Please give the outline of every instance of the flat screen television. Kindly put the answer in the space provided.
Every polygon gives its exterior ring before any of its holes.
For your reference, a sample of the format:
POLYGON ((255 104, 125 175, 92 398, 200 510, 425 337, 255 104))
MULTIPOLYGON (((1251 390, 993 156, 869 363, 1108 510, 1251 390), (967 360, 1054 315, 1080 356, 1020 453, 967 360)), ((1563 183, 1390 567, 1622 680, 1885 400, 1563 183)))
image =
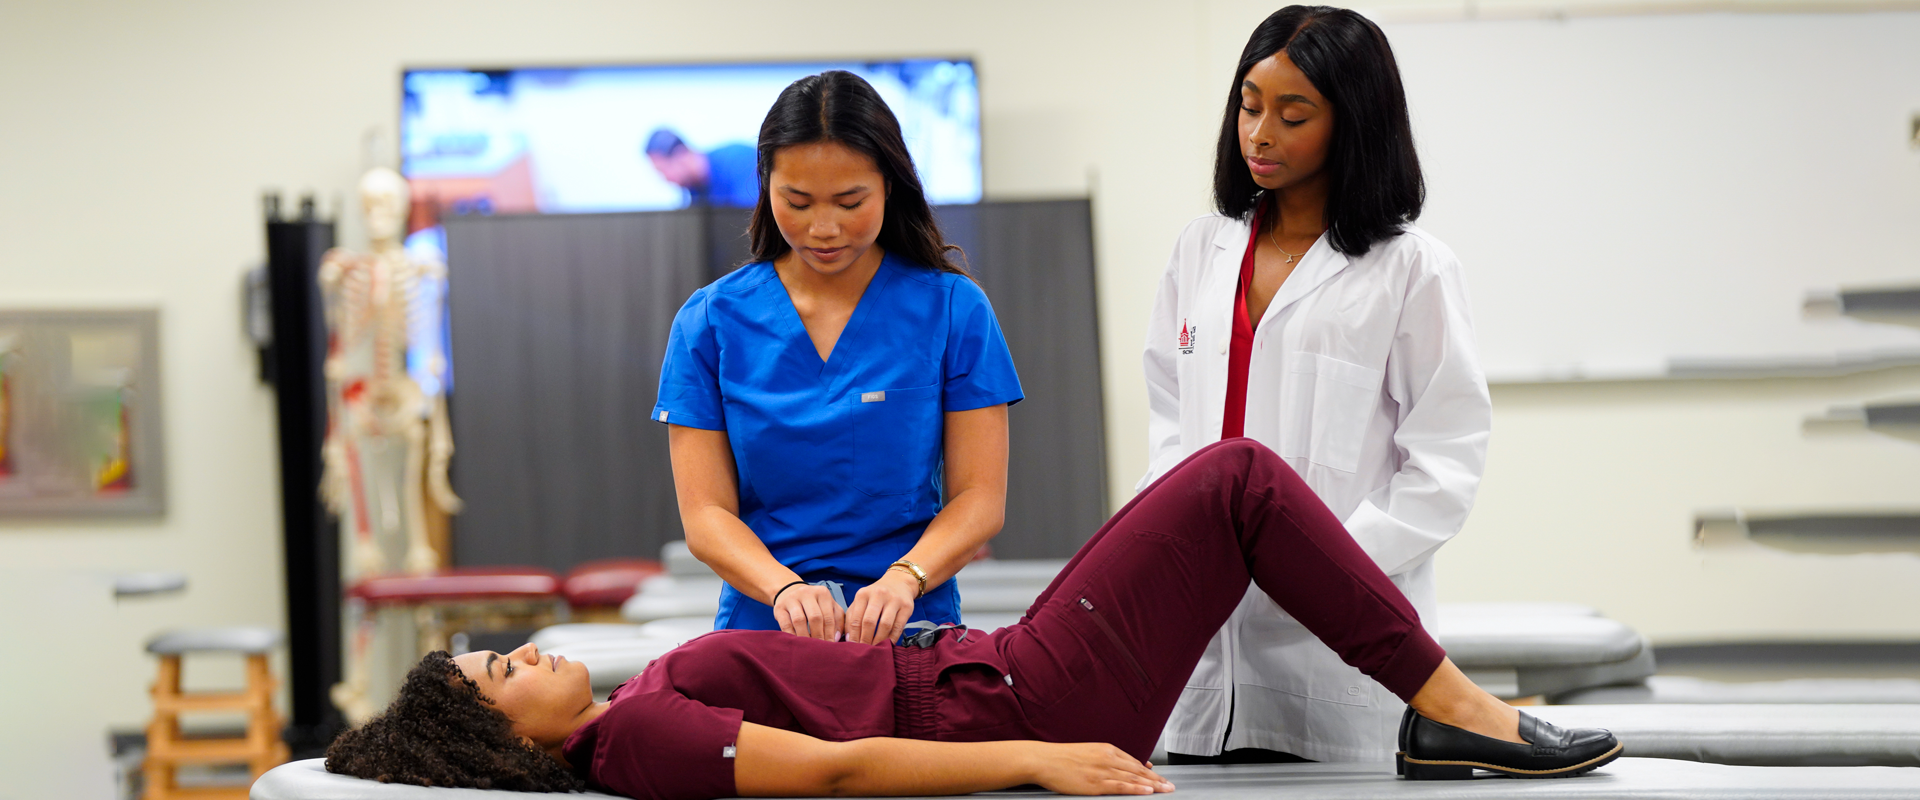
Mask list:
MULTIPOLYGON (((978 85, 973 63, 966 59, 907 59, 887 61, 542 67, 495 69, 416 68, 404 71, 400 122, 401 170, 411 186, 412 202, 406 247, 417 259, 445 262, 446 248, 442 214, 577 213, 667 210, 698 204, 750 206, 758 188, 754 145, 762 119, 781 90, 798 78, 833 69, 853 72, 871 83, 896 115, 930 203, 975 204, 983 197, 978 85)), ((421 310, 408 367, 429 395, 451 387, 451 372, 436 375, 427 365, 445 364, 445 322, 437 312, 445 280, 424 280, 414 301, 421 310)))
MULTIPOLYGON (((422 216, 450 213, 573 213, 674 209, 697 203, 748 205, 757 189, 753 149, 760 123, 779 92, 796 79, 833 68, 854 72, 874 86, 896 115, 931 203, 978 203, 982 194, 978 87, 972 62, 963 58, 890 61, 492 69, 412 69, 405 72, 400 132, 402 167, 422 216)), ((414 228, 433 224, 417 218, 414 228)))

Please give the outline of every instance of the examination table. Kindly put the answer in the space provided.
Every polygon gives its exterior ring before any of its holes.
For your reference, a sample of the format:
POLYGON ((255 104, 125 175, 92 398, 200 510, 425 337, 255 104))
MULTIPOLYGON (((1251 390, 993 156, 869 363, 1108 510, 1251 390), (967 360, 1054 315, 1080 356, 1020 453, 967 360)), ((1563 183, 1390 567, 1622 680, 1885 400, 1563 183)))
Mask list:
MULTIPOLYGON (((1627 756, 1582 777, 1553 780, 1516 780, 1497 776, 1465 781, 1408 782, 1394 777, 1392 763, 1172 766, 1157 769, 1178 787, 1172 797, 1181 800, 1355 800, 1382 797, 1518 799, 1529 798, 1579 798, 1629 800, 1693 800, 1719 798, 1759 798, 1765 800, 1829 800, 1910 799, 1920 795, 1920 769, 1873 767, 1748 767, 1627 756)), ((325 773, 321 758, 283 764, 264 775, 252 786, 250 800, 509 800, 514 797, 550 797, 498 791, 397 786, 325 773)), ((1035 791, 981 793, 972 797, 1032 797, 1035 791)), ((605 798, 609 795, 591 793, 564 797, 605 798)))
MULTIPOLYGON (((1283 797, 1300 800, 1394 796, 1504 798, 1888 798, 1920 798, 1920 715, 1913 704, 1755 704, 1750 701, 1692 706, 1657 704, 1539 706, 1526 709, 1560 726, 1611 728, 1626 745, 1628 756, 1581 778, 1529 782, 1496 777, 1457 782, 1410 782, 1394 779, 1391 763, 1161 767, 1163 774, 1180 786, 1176 796, 1196 800, 1283 797)), ((1586 608, 1556 604, 1443 605, 1438 637, 1459 664, 1484 685, 1506 696, 1548 695, 1613 683, 1641 686, 1653 667, 1650 648, 1639 634, 1586 608)), ((711 628, 711 616, 658 619, 644 624, 551 626, 534 634, 540 648, 587 664, 602 695, 667 650, 711 628)), ((276 767, 253 785, 253 800, 505 800, 500 792, 393 786, 325 773, 320 759, 276 767)), ((969 613, 969 622, 986 630, 1013 622, 1017 613, 969 613)), ((1004 595, 1027 590, 1038 575, 1008 575, 1004 595)), ((992 795, 1025 796, 1031 792, 1005 792, 992 795)))

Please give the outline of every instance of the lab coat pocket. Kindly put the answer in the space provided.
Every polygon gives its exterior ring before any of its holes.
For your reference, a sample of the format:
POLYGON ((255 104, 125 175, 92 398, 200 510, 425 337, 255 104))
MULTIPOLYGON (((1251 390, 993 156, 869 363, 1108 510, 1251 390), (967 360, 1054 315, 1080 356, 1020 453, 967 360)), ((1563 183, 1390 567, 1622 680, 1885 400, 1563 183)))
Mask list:
POLYGON ((1384 371, 1314 353, 1299 352, 1294 354, 1282 390, 1292 411, 1283 456, 1304 457, 1311 462, 1346 472, 1357 472, 1367 423, 1379 401, 1384 371))
POLYGON ((850 397, 854 447, 852 472, 855 487, 869 495, 899 495, 919 490, 935 478, 932 473, 938 464, 943 432, 941 404, 942 385, 902 389, 862 390, 850 397))

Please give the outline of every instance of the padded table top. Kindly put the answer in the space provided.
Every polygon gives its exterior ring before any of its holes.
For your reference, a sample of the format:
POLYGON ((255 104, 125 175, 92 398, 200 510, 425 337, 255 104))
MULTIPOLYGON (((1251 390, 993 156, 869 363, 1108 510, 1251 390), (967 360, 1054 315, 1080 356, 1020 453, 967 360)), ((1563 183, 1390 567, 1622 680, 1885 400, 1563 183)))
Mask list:
POLYGON ((664 573, 664 568, 659 562, 648 559, 618 558, 600 560, 582 564, 569 571, 563 580, 562 589, 569 603, 575 607, 598 606, 618 606, 631 597, 645 580, 664 573))
POLYGON ((1602 616, 1598 610, 1590 606, 1570 603, 1542 602, 1462 602, 1458 603, 1443 603, 1438 606, 1439 618, 1458 617, 1471 617, 1562 616, 1595 617, 1602 616))
POLYGON ((253 626, 231 626, 179 629, 162 633, 150 640, 146 647, 149 652, 160 655, 180 655, 192 652, 234 652, 250 654, 266 653, 279 645, 282 637, 277 629, 253 626))
POLYGON ((380 576, 363 579, 349 588, 347 594, 373 605, 402 605, 457 602, 559 599, 561 589, 561 579, 551 571, 535 567, 478 567, 453 569, 426 575, 402 575, 380 576))
MULTIPOLYGON (((1407 782, 1394 777, 1391 763, 1250 765, 1161 767, 1160 772, 1179 787, 1169 800, 1352 800, 1381 797, 1468 798, 1623 798, 1629 800, 1692 800, 1700 798, 1763 798, 1769 800, 1873 800, 1920 797, 1920 769, 1873 767, 1739 767, 1657 759, 1624 758, 1583 777, 1551 780, 1517 780, 1492 776, 1466 781, 1407 782)), ((502 800, 547 796, 480 790, 395 786, 325 773, 321 758, 285 764, 266 773, 252 787, 250 800, 502 800)), ((1011 798, 1049 796, 1038 792, 991 792, 971 796, 1011 798)), ((603 798, 608 796, 590 793, 565 797, 603 798)))
POLYGON ((665 618, 698 616, 715 617, 719 607, 719 596, 723 583, 717 576, 691 577, 671 572, 667 575, 650 578, 638 591, 621 605, 621 616, 631 622, 642 623, 665 618))
POLYGON ((1908 704, 1854 705, 1733 704, 1707 705, 1656 704, 1652 705, 1571 705, 1535 707, 1524 710, 1563 728, 1601 727, 1614 731, 1632 755, 1728 764, 1788 766, 1848 766, 1865 765, 1920 767, 1920 709, 1908 704))
POLYGON ((249 792, 249 800, 496 800, 552 798, 608 798, 616 796, 594 792, 561 795, 517 792, 388 784, 325 772, 323 757, 290 762, 271 769, 255 781, 249 792))
POLYGON ((1433 635, 1461 669, 1542 667, 1621 662, 1638 656, 1644 646, 1639 633, 1622 623, 1601 617, 1545 614, 1500 615, 1442 614, 1433 635))
POLYGON ((1569 705, 1596 704, 1886 704, 1895 703, 1920 704, 1920 680, 1892 678, 1876 679, 1807 679, 1730 683, 1685 676, 1654 676, 1646 679, 1644 685, 1614 686, 1586 689, 1555 698, 1555 703, 1569 705))

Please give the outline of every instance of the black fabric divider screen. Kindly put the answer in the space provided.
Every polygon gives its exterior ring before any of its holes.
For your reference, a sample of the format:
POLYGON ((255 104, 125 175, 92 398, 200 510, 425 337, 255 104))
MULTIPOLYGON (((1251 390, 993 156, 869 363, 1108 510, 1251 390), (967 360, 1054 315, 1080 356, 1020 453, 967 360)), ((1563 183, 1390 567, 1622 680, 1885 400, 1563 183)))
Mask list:
POLYGON ((1058 558, 1071 556, 1107 517, 1107 476, 1090 205, 1086 200, 995 203, 937 208, 946 238, 964 249, 972 273, 988 295, 1006 335, 1026 397, 1010 410, 1010 456, 1006 525, 992 546, 999 558, 1058 558))
MULTIPOLYGON (((462 566, 526 564, 562 571, 597 558, 657 555, 662 544, 683 537, 674 498, 665 427, 647 419, 657 392, 658 372, 673 314, 693 291, 746 259, 743 209, 691 209, 682 211, 617 214, 450 218, 448 223, 455 485, 467 507, 454 521, 454 562, 462 566)), ((937 210, 951 240, 964 247, 1009 339, 1028 399, 1012 409, 1008 521, 993 550, 1002 558, 1065 557, 1106 519, 1106 476, 1089 206, 1084 200, 946 206, 937 210)))
POLYGON ((661 543, 681 537, 664 427, 647 419, 673 313, 692 292, 708 281, 702 215, 696 211, 637 214, 454 218, 448 221, 450 325, 454 390, 450 397, 455 443, 452 480, 467 508, 454 519, 454 563, 461 565, 526 564, 563 571, 587 560, 624 556, 657 557, 661 543))

